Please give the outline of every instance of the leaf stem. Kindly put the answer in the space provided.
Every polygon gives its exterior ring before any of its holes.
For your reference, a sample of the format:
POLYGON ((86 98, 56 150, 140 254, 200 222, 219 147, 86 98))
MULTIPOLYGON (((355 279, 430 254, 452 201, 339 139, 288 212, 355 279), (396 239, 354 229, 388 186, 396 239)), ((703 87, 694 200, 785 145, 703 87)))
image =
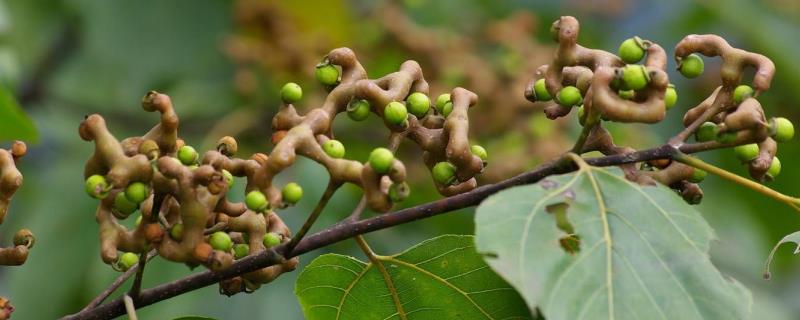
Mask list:
POLYGON ((320 215, 327 204, 335 192, 341 186, 341 182, 331 180, 321 198, 315 208, 302 227, 286 246, 283 252, 288 256, 299 242, 306 235, 320 215))
POLYGON ((404 310, 398 295, 396 288, 390 275, 380 259, 372 250, 362 235, 359 235, 354 237, 358 245, 368 258, 372 264, 376 266, 381 274, 394 302, 398 314, 402 320, 407 320, 406 312, 404 310))

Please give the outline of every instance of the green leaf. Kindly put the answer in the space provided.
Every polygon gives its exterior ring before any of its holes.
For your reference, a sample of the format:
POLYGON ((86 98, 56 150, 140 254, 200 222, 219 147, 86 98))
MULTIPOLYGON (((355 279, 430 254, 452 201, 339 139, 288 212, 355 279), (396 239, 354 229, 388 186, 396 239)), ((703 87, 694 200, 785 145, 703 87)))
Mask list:
POLYGON ((4 85, 0 85, 0 141, 11 140, 24 140, 30 142, 38 142, 38 134, 34 125, 30 119, 19 106, 12 92, 4 85))
POLYGON ((479 252, 485 253, 488 264, 517 289, 531 308, 538 307, 547 320, 572 319, 747 319, 752 305, 750 293, 742 285, 723 276, 711 263, 708 253, 710 240, 714 237, 713 231, 698 212, 665 186, 640 186, 625 179, 618 168, 606 169, 585 166, 579 172, 549 178, 536 184, 511 188, 489 198, 480 205, 476 214, 476 242, 479 252))
POLYGON ((776 252, 781 245, 787 243, 794 243, 798 246, 796 247, 793 253, 796 254, 800 253, 800 231, 797 231, 786 236, 781 240, 777 243, 771 251, 765 264, 764 273, 764 279, 771 279, 771 274, 769 270, 772 261, 776 252))
POLYGON ((377 256, 378 264, 362 262, 352 257, 330 254, 320 256, 304 269, 296 283, 295 293, 298 297, 306 319, 526 319, 530 319, 530 313, 516 291, 492 271, 475 251, 474 236, 443 235, 423 242, 396 256, 377 256), (389 282, 395 290, 389 290, 389 282))

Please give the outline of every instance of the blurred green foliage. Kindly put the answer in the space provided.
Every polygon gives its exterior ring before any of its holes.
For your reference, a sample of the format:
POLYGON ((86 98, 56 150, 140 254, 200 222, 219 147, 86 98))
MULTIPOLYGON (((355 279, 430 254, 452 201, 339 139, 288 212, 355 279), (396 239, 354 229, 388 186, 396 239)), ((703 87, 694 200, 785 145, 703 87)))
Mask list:
MULTIPOLYGON (((198 147, 217 137, 207 137, 221 117, 238 111, 257 126, 240 133, 243 154, 269 150, 270 119, 279 104, 277 92, 284 79, 272 79, 269 69, 258 75, 273 85, 258 88, 264 101, 257 108, 234 91, 234 65, 223 53, 224 39, 235 30, 231 1, 170 1, 8 0, 0 2, 0 78, 16 90, 44 59, 63 28, 72 25, 78 29, 74 53, 54 52, 64 60, 45 78, 42 95, 22 107, 39 127, 40 143, 32 144, 20 167, 26 181, 14 200, 0 238, 3 244, 9 243, 11 231, 26 226, 40 238, 25 266, 0 269, 0 295, 9 296, 17 309, 15 319, 50 319, 79 310, 118 275, 99 259, 97 228, 93 215, 95 202, 82 194, 82 166, 94 148, 78 138, 76 127, 85 114, 102 113, 117 137, 142 134, 156 122, 156 115, 143 112, 138 104, 145 91, 153 89, 170 94, 180 116, 182 137, 198 147)), ((581 42, 588 46, 614 51, 623 39, 637 34, 660 43, 668 49, 688 33, 718 33, 737 46, 772 57, 778 69, 772 90, 759 97, 769 115, 782 115, 797 121, 800 79, 800 42, 795 40, 800 23, 800 5, 790 0, 749 1, 681 0, 668 2, 619 0, 587 1, 444 1, 404 0, 407 14, 419 23, 459 32, 472 31, 518 10, 529 10, 537 16, 537 26, 544 31, 557 16, 569 14, 580 18, 582 25, 581 42)), ((800 313, 800 262, 785 249, 778 252, 771 282, 761 280, 762 264, 774 242, 800 227, 800 218, 787 207, 711 176, 703 185, 706 196, 699 209, 717 231, 719 241, 714 244, 711 256, 720 268, 749 287, 754 292, 757 319, 796 319, 800 313)), ((255 318, 302 318, 292 290, 298 271, 283 276, 253 294, 223 297, 212 286, 140 310, 140 318, 149 319, 198 314, 226 319, 255 318)), ((274 1, 299 18, 298 29, 322 34, 331 48, 372 42, 378 25, 365 14, 380 7, 381 2, 332 0, 304 2, 274 1)), ((471 208, 366 236, 377 252, 397 252, 440 233, 473 233, 471 208)), ((666 138, 680 126, 681 111, 702 100, 719 83, 715 73, 718 62, 708 59, 706 75, 689 82, 670 71, 681 98, 667 120, 649 129, 666 138)), ((298 228, 323 191, 325 171, 307 159, 280 176, 278 183, 297 181, 307 193, 298 206, 280 213, 291 227, 298 228)), ((344 116, 334 126, 349 128, 336 137, 347 144, 349 158, 365 160, 369 149, 386 143, 388 134, 374 117, 357 127, 344 116)), ((402 206, 409 206, 438 198, 428 178, 422 175, 420 155, 411 150, 402 155, 411 168, 412 195, 402 206)), ((794 195, 800 169, 791 165, 800 155, 797 141, 780 145, 779 156, 785 164, 783 174, 770 186, 794 195)), ((356 187, 339 190, 315 229, 330 225, 350 213, 360 195, 356 187)), ((372 77, 395 70, 401 61, 416 57, 379 46, 365 63, 372 77)), ((147 269, 144 285, 149 287, 190 274, 185 266, 156 259, 147 269)), ((708 153, 702 158, 744 175, 745 171, 729 149, 708 153)), ((333 252, 362 256, 352 241, 345 241, 302 257, 300 269, 318 254, 333 252)), ((309 91, 322 89, 303 73, 294 80, 309 91)), ((498 148, 519 144, 513 135, 495 143, 498 148)), ((482 100, 478 108, 492 108, 491 101, 482 100)), ((6 139, 7 126, 0 126, 0 139, 6 139)), ((549 41, 545 33, 539 32, 540 41, 549 41)), ((232 192, 241 196, 243 185, 232 192)))

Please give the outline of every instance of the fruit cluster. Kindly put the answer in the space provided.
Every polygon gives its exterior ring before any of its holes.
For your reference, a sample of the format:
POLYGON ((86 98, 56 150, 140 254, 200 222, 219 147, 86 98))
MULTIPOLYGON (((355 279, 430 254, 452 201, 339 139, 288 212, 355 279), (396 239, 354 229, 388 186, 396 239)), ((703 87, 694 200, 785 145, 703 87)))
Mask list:
MULTIPOLYGON (((27 153, 27 149, 26 144, 20 141, 15 141, 10 149, 0 149, 0 224, 2 224, 8 211, 11 199, 23 182, 23 177, 16 167, 16 162, 27 153)), ((27 229, 21 229, 14 234, 13 241, 13 246, 8 248, 0 248, 0 265, 8 266, 13 265, 15 266, 24 264, 28 257, 29 249, 33 247, 35 240, 34 235, 27 229)), ((0 305, 0 309, 4 308, 0 305)))
MULTIPOLYGON (((598 151, 606 155, 631 153, 634 149, 616 146, 607 130, 603 128, 602 121, 653 123, 661 121, 667 111, 677 103, 678 95, 667 74, 667 56, 664 49, 656 43, 636 37, 625 40, 620 46, 618 55, 601 50, 586 48, 577 43, 580 28, 577 19, 565 15, 552 24, 551 33, 558 46, 552 64, 541 66, 526 88, 525 97, 534 102, 546 102, 544 109, 547 117, 553 119, 565 116, 574 108, 578 110, 578 120, 584 127, 582 135, 573 151, 580 153, 598 151)), ((780 172, 780 163, 775 155, 778 143, 793 138, 794 130, 791 122, 784 118, 766 119, 762 108, 756 98, 758 94, 768 89, 775 70, 772 62, 764 56, 731 47, 724 39, 714 35, 688 35, 675 47, 675 57, 680 73, 687 78, 699 77, 704 71, 704 61, 697 53, 710 57, 719 56, 722 60, 721 76, 723 85, 697 106, 688 110, 684 117, 685 130, 669 143, 676 147, 683 143, 690 134, 696 133, 696 141, 706 143, 706 149, 717 147, 735 147, 739 158, 748 164, 751 176, 756 180, 772 179, 780 172), (756 69, 751 87, 740 83, 744 69, 751 66, 756 69)), ((675 161, 660 160, 648 162, 639 169, 632 165, 622 166, 628 178, 641 183, 659 182, 678 190, 689 203, 698 203, 702 197, 702 192, 696 184, 705 178, 705 172, 675 161)))

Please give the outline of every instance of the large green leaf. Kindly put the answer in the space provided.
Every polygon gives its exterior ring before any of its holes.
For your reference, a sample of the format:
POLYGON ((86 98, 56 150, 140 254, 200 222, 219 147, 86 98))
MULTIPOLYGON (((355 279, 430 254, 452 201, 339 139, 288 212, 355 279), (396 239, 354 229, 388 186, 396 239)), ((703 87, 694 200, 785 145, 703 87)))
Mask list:
POLYGON ((378 256, 379 264, 365 263, 351 257, 334 254, 320 256, 304 269, 297 281, 295 291, 307 319, 530 319, 530 313, 517 292, 491 270, 476 252, 473 236, 446 235, 425 241, 396 256, 378 256), (394 289, 390 291, 388 280, 394 289))
POLYGON ((546 319, 741 319, 749 317, 751 303, 751 293, 736 281, 726 279, 711 263, 707 252, 714 232, 697 211, 687 204, 671 190, 663 186, 641 186, 627 181, 618 170, 586 167, 577 172, 549 178, 537 184, 512 188, 490 197, 481 204, 476 213, 476 242, 479 252, 484 253, 490 266, 520 291, 531 308, 538 307, 546 319))
POLYGON ((15 139, 20 140, 32 141, 34 142, 38 140, 38 135, 33 123, 27 115, 22 111, 13 95, 6 86, 0 84, 0 141, 13 140, 15 139))

